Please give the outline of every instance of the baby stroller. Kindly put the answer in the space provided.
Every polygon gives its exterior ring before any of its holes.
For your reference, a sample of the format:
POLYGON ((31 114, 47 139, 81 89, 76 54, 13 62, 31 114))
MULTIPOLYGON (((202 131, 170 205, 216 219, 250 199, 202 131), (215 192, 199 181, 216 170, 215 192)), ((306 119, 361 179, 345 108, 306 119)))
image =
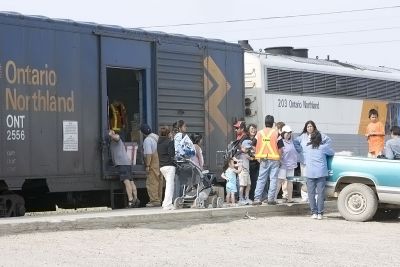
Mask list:
POLYGON ((177 162, 177 167, 176 171, 178 178, 182 185, 180 189, 181 189, 182 195, 177 197, 174 201, 174 206, 176 209, 181 208, 187 208, 191 207, 202 208, 208 208, 210 203, 213 208, 218 208, 222 207, 223 203, 223 198, 217 196, 213 190, 212 186, 215 180, 215 176, 207 171, 203 171, 189 159, 184 159, 177 162))

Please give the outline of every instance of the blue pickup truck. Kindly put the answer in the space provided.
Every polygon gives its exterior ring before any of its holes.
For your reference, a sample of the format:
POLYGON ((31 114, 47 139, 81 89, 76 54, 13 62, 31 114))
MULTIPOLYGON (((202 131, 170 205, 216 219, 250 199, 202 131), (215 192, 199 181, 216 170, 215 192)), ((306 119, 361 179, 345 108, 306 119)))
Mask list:
POLYGON ((362 157, 338 156, 334 156, 328 161, 329 173, 326 188, 327 196, 332 197, 338 197, 337 205, 340 213, 346 220, 353 221, 367 221, 373 219, 391 219, 398 218, 400 214, 400 160, 376 159, 362 157))

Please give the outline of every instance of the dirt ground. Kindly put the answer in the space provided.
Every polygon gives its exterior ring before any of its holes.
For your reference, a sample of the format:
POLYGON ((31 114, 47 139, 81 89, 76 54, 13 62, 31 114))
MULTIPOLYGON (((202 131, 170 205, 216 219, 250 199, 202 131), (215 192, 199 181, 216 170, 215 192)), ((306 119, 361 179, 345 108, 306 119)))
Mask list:
POLYGON ((117 229, 24 234, 0 237, 0 266, 359 266, 398 266, 400 259, 400 220, 381 222, 358 223, 345 221, 335 213, 330 213, 321 221, 311 219, 307 216, 258 218, 254 220, 246 219, 232 221, 177 223, 158 223, 130 229, 117 229))

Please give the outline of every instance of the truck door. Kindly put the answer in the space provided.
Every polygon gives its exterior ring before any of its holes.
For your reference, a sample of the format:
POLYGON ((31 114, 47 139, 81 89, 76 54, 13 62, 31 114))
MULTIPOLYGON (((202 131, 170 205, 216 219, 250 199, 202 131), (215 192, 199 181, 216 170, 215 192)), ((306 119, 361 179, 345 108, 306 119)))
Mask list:
MULTIPOLYGON (((130 149, 136 148, 140 143, 139 127, 140 123, 145 122, 151 125, 152 119, 150 110, 152 95, 150 78, 152 74, 151 63, 151 43, 149 42, 102 36, 100 38, 100 57, 101 99, 101 132, 103 177, 110 176, 115 172, 110 158, 108 133, 110 128, 119 131, 122 138, 126 145, 130 145, 130 149)), ((140 163, 140 159, 137 159, 137 163, 140 163)))

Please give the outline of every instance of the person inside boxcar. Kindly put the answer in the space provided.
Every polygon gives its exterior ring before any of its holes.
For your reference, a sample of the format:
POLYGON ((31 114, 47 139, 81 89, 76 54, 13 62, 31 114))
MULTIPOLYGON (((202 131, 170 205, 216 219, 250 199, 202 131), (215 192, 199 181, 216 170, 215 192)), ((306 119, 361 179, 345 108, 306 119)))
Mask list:
POLYGON ((113 130, 109 130, 111 156, 113 161, 114 166, 117 168, 119 175, 120 181, 125 185, 126 193, 128 197, 128 207, 132 208, 139 207, 141 201, 137 197, 137 189, 135 183, 133 182, 131 170, 131 163, 126 152, 124 143, 118 133, 113 130))
POLYGON ((159 160, 157 149, 157 144, 160 137, 156 134, 152 133, 150 126, 146 124, 142 124, 140 130, 144 136, 143 146, 143 150, 144 160, 146 171, 147 176, 146 183, 147 192, 150 200, 146 205, 146 207, 157 207, 161 206, 163 184, 162 177, 160 173, 159 160))
POLYGON ((160 128, 160 136, 158 142, 157 148, 160 166, 160 170, 166 181, 164 199, 162 204, 163 210, 170 210, 174 209, 172 202, 174 192, 176 168, 174 160, 175 155, 174 142, 172 138, 172 134, 167 126, 165 126, 160 128))
POLYGON ((109 121, 111 129, 112 130, 119 133, 119 134, 122 138, 126 138, 126 133, 128 125, 128 122, 126 109, 124 104, 120 101, 116 99, 115 98, 109 106, 109 121))

